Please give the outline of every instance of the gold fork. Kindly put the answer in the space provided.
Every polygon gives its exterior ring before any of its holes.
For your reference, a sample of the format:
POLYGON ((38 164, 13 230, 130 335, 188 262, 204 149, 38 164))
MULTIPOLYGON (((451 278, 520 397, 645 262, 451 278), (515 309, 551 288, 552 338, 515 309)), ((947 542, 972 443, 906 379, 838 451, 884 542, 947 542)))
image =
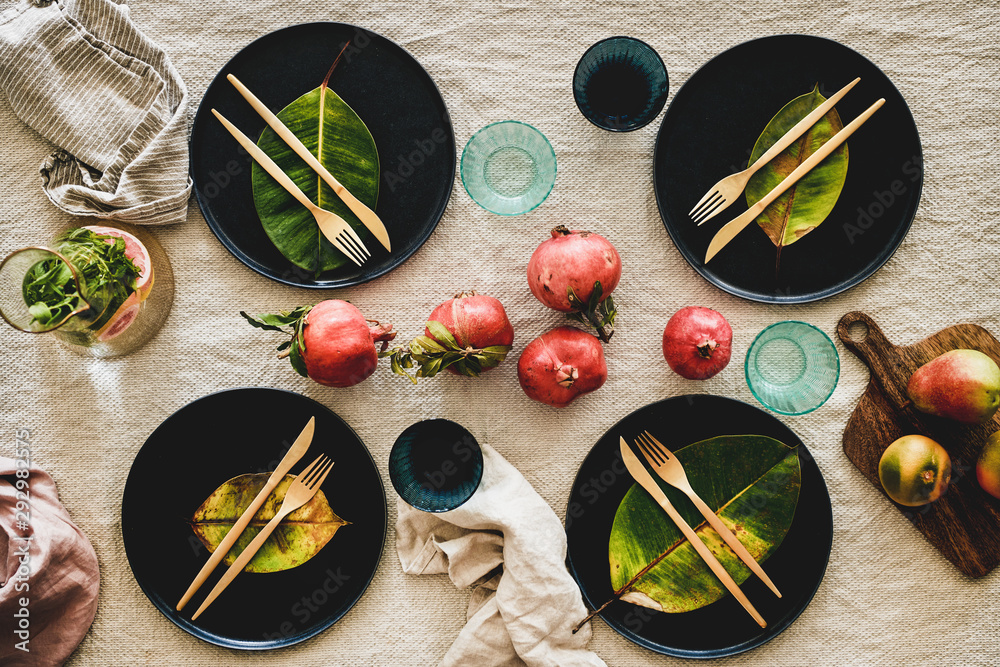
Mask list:
POLYGON ((855 79, 802 119, 788 131, 747 169, 723 178, 712 187, 693 208, 688 215, 699 225, 716 215, 733 203, 743 191, 752 175, 789 146, 834 107, 837 102, 860 81, 860 77, 855 79))
POLYGON ((780 592, 746 548, 706 503, 694 491, 679 460, 647 431, 637 437, 636 442, 647 461, 654 469, 659 477, 685 494, 702 514, 708 522, 739 557, 778 597, 782 597, 780 592))
POLYGON ((301 190, 287 174, 262 150, 251 140, 216 110, 210 110, 249 154, 283 187, 313 215, 321 231, 326 238, 358 266, 368 259, 371 254, 353 228, 341 217, 314 204, 301 190))
POLYGON ((287 490, 282 504, 274 516, 242 552, 233 564, 212 590, 191 619, 196 620, 205 610, 245 567, 281 521, 289 514, 311 500, 317 492, 330 471, 334 463, 327 455, 321 455, 295 478, 287 490))

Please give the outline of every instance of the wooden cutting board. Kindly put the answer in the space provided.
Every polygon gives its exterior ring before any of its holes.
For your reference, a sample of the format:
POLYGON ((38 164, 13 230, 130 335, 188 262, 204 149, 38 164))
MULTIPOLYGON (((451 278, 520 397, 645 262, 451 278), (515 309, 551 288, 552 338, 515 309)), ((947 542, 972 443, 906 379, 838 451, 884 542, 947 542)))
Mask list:
POLYGON ((889 341, 871 317, 862 312, 850 312, 838 322, 837 333, 844 345, 863 361, 871 371, 870 381, 845 429, 842 443, 845 454, 879 491, 878 464, 884 450, 896 439, 907 434, 922 434, 937 441, 948 451, 952 461, 952 480, 948 490, 938 501, 922 507, 912 508, 896 505, 900 512, 950 561, 971 578, 985 576, 1000 562, 1000 501, 981 490, 976 480, 975 465, 985 439, 1000 428, 1000 413, 985 424, 971 426, 922 413, 907 404, 906 386, 910 376, 917 368, 950 349, 977 349, 1000 363, 1000 342, 982 327, 972 324, 960 324, 949 327, 920 342, 906 346, 897 346, 889 341), (854 339, 849 330, 855 325, 854 339))

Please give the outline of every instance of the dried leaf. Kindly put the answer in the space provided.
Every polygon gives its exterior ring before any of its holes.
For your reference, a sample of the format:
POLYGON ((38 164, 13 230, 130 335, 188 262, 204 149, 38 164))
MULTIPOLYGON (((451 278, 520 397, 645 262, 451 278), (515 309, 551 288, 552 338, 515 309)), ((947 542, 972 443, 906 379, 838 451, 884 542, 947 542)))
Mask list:
MULTIPOLYGON (((260 573, 275 572, 296 567, 316 555, 330 540, 341 526, 349 524, 333 512, 321 489, 310 501, 290 514, 281 522, 248 564, 245 571, 260 573)), ((224 483, 209 496, 195 512, 191 521, 194 532, 210 551, 214 551, 268 480, 270 473, 256 473, 237 476, 224 483)), ((227 565, 231 565, 267 522, 274 517, 294 476, 286 475, 261 507, 224 560, 227 565)))
MULTIPOLYGON (((779 255, 782 248, 792 244, 820 225, 834 208, 845 182, 848 166, 848 151, 846 141, 829 156, 769 205, 756 221, 778 249, 779 255)), ((760 200, 843 127, 839 114, 835 108, 830 111, 797 140, 752 176, 745 190, 747 202, 750 207, 760 200)), ((769 122, 755 144, 749 160, 750 165, 800 120, 826 100, 816 86, 812 91, 789 102, 769 122)))

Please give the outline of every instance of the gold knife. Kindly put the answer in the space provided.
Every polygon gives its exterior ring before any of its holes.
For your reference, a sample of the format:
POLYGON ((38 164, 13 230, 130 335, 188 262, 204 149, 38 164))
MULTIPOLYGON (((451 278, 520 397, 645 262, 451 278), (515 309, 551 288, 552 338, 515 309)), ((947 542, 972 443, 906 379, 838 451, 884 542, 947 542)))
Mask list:
POLYGON ((392 251, 387 230, 377 214, 359 200, 342 185, 280 119, 232 74, 228 74, 228 79, 266 122, 286 144, 315 171, 319 174, 329 186, 387 250, 392 251))
POLYGON ((620 437, 620 448, 623 460, 630 474, 652 497, 670 517, 706 563, 727 589, 763 629, 767 623, 714 555, 673 506, 658 485, 627 444, 624 438, 620 437))
POLYGON ((882 97, 825 143, 764 197, 742 214, 722 227, 711 240, 704 260, 706 264, 726 245, 770 204, 830 154, 869 118, 879 108, 885 103, 882 97))
POLYGON ((279 483, 309 448, 313 437, 316 417, 312 417, 297 437, 288 451, 279 463, 267 482, 214 551, 208 561, 199 572, 177 605, 176 610, 181 611, 230 550, 258 510, 279 483))

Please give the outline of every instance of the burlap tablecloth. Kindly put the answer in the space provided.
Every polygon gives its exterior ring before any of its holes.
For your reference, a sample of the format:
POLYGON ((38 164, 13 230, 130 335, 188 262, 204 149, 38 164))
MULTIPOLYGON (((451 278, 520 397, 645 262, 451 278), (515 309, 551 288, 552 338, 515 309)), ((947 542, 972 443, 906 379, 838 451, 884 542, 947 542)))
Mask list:
MULTIPOLYGON (((524 119, 544 131, 558 152, 559 175, 551 198, 529 215, 506 219, 478 209, 457 182, 448 210, 430 241, 402 267, 370 284, 334 293, 405 332, 416 332, 434 306, 457 289, 476 288, 503 300, 516 330, 514 357, 529 340, 562 320, 529 295, 523 273, 529 254, 553 225, 569 222, 607 234, 623 256, 625 276, 615 295, 622 313, 616 338, 607 349, 610 379, 602 390, 560 412, 530 401, 520 392, 512 361, 474 383, 446 376, 414 388, 384 368, 355 389, 320 388, 272 358, 273 339, 242 322, 237 311, 266 312, 330 296, 285 287, 249 271, 216 242, 193 203, 186 223, 152 230, 172 258, 178 288, 172 314, 161 334, 140 352, 118 361, 89 361, 68 354, 52 342, 2 327, 2 454, 13 455, 16 428, 30 429, 33 458, 56 479, 63 502, 97 549, 102 575, 98 617, 70 665, 188 665, 273 664, 422 665, 438 663, 464 623, 469 592, 457 590, 443 577, 409 577, 401 572, 392 533, 374 583, 353 610, 325 633, 296 647, 260 655, 220 649, 189 636, 164 619, 141 593, 127 564, 120 535, 120 498, 133 455, 161 420, 197 396, 235 386, 260 385, 296 390, 327 404, 359 431, 383 473, 394 437, 416 419, 442 416, 459 422, 505 455, 562 517, 577 467, 597 437, 625 414, 654 400, 687 392, 710 392, 753 402, 743 378, 741 359, 756 332, 778 319, 806 319, 831 335, 841 314, 858 308, 874 315, 892 341, 907 344, 956 322, 973 321, 1000 335, 1000 286, 996 283, 999 154, 997 89, 1000 10, 993 0, 958 3, 781 0, 574 3, 507 1, 423 4, 390 0, 328 2, 134 0, 131 11, 140 28, 167 50, 190 89, 192 114, 212 76, 241 46, 270 31, 299 21, 336 20, 356 23, 400 42, 432 73, 450 107, 459 147, 483 124, 507 118, 524 119), (645 39, 663 55, 674 90, 714 54, 750 38, 790 31, 830 36, 874 60, 898 86, 916 118, 926 163, 923 200, 910 234, 890 262, 863 285, 817 304, 785 307, 753 305, 707 285, 680 257, 660 223, 651 185, 653 144, 659 121, 630 134, 608 134, 585 122, 574 105, 569 84, 576 61, 590 43, 616 33, 645 39), (700 383, 683 380, 668 370, 659 351, 661 329, 674 309, 693 304, 714 307, 727 316, 735 331, 734 362, 716 378, 700 383), (497 253, 476 246, 486 236, 497 253)), ((841 346, 842 381, 827 405, 810 415, 785 419, 815 454, 832 497, 836 533, 829 568, 814 601, 793 625, 768 645, 718 664, 997 664, 1000 641, 1000 572, 971 581, 946 561, 843 456, 842 430, 868 379, 867 369, 841 346)), ((19 122, 4 100, 0 105, 0 251, 44 241, 71 219, 53 208, 39 188, 38 164, 53 148, 19 122)), ((591 647, 611 665, 656 665, 674 662, 631 644, 597 620, 591 647)))

